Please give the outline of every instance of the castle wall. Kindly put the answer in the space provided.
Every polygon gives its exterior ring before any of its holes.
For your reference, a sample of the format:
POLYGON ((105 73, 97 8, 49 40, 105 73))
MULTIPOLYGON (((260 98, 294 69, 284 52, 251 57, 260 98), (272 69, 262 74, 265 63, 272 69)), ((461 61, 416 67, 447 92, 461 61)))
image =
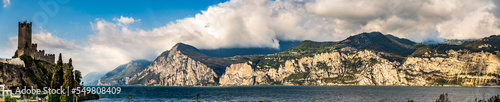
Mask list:
POLYGON ((52 63, 56 62, 55 61, 54 58, 55 60, 55 55, 53 54, 45 54, 45 51, 43 50, 37 50, 39 51, 32 49, 28 51, 30 52, 29 53, 25 53, 28 55, 32 57, 34 58, 32 59, 44 61, 52 63))
POLYGON ((33 59, 38 60, 45 61, 51 63, 55 63, 55 55, 53 54, 45 54, 45 51, 43 50, 37 50, 37 44, 33 43, 32 42, 32 23, 27 23, 26 21, 24 22, 19 22, 18 41, 18 48, 13 58, 17 58, 23 55, 27 55, 32 57, 33 59))

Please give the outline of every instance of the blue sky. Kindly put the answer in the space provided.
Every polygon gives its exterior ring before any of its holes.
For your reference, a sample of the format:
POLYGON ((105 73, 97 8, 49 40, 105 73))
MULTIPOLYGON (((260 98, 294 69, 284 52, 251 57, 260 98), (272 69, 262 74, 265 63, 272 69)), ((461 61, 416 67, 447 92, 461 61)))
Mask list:
POLYGON ((33 21, 33 39, 38 45, 39 49, 45 49, 47 53, 62 53, 64 62, 72 57, 75 69, 80 70, 84 73, 109 71, 122 64, 139 59, 153 60, 162 52, 169 49, 175 44, 180 42, 192 45, 201 49, 265 47, 279 48, 279 41, 291 40, 338 41, 359 33, 377 31, 418 42, 429 41, 443 41, 447 39, 461 39, 480 38, 500 34, 500 0, 359 0, 209 0, 143 0, 139 1, 119 0, 70 0, 66 3, 62 2, 68 0, 1 0, 0 11, 0 58, 10 58, 14 53, 17 46, 17 22, 26 20, 33 21), (56 3, 59 8, 56 13, 47 12, 39 2, 43 4, 49 2, 56 3), (33 18, 44 14, 48 16, 46 24, 33 18))
MULTIPOLYGON (((170 22, 175 22, 175 20, 189 17, 201 12, 201 10, 206 10, 211 5, 215 5, 226 0, 152 0, 150 1, 146 0, 142 1, 114 0, 71 0, 66 4, 59 4, 59 9, 55 16, 49 18, 47 24, 43 25, 35 23, 33 27, 34 32, 41 30, 40 27, 47 31, 52 32, 52 34, 60 38, 77 42, 81 42, 86 41, 88 35, 93 33, 90 22, 93 22, 96 18, 111 19, 122 16, 140 18, 141 22, 132 26, 144 29, 150 29, 162 26, 170 22)), ((0 42, 7 42, 9 37, 17 35, 17 22, 24 21, 24 20, 33 21, 33 16, 39 12, 46 13, 38 3, 46 0, 11 0, 9 6, 0 9, 0 35, 1 33, 0 42)), ((6 47, 6 44, 1 44, 0 47, 6 47)))

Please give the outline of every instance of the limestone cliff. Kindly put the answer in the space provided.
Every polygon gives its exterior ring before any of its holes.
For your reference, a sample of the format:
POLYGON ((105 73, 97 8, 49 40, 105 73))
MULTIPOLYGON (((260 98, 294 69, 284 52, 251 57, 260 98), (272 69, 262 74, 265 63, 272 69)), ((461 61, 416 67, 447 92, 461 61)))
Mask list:
POLYGON ((403 62, 391 61, 382 57, 383 52, 377 52, 366 50, 361 51, 347 52, 335 52, 317 54, 312 57, 307 57, 296 59, 288 60, 278 68, 252 68, 252 62, 241 63, 232 65, 226 69, 226 73, 220 78, 220 85, 269 85, 273 84, 294 85, 406 85, 419 86, 445 84, 468 85, 477 85, 498 84, 500 69, 500 65, 499 56, 486 52, 480 52, 472 53, 465 51, 448 51, 449 57, 434 57, 430 58, 414 57, 409 57, 403 62), (485 75, 480 75, 476 73, 482 73, 485 75))
POLYGON ((217 74, 210 68, 206 65, 197 60, 193 60, 190 56, 185 55, 179 48, 185 45, 182 44, 178 44, 169 51, 163 53, 155 60, 144 70, 138 73, 129 79, 130 81, 130 85, 147 85, 170 86, 198 86, 210 84, 215 84, 216 82, 217 74))
POLYGON ((427 45, 389 35, 385 36, 378 32, 357 34, 339 42, 324 42, 304 41, 296 46, 279 53, 265 55, 237 56, 225 58, 218 58, 207 56, 194 47, 180 43, 173 47, 170 51, 166 51, 144 70, 135 75, 129 79, 130 85, 187 86, 214 85, 230 86, 235 85, 400 85, 417 86, 454 85, 467 86, 490 85, 500 85, 500 50, 500 36, 492 36, 459 45, 447 45, 443 44, 427 45))
POLYGON ((42 88, 50 85, 50 79, 52 74, 53 66, 52 64, 47 62, 35 60, 30 60, 29 64, 25 64, 25 66, 9 64, 7 63, 0 63, 0 84, 2 84, 6 85, 6 88, 13 89, 24 86, 32 86, 35 88, 42 88))
POLYGON ((2 68, 0 72, 0 83, 6 85, 6 87, 10 88, 22 86, 24 81, 22 75, 23 77, 23 72, 21 71, 21 67, 15 66, 16 65, 11 65, 4 63, 3 63, 1 67, 2 68))

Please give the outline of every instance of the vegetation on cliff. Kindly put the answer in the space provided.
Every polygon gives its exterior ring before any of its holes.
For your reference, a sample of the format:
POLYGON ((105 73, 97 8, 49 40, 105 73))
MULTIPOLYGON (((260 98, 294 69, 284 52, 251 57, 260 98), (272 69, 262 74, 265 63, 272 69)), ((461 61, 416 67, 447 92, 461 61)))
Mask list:
MULTIPOLYGON (((158 79, 160 75, 156 73, 141 71, 142 76, 135 79, 144 82, 160 83, 169 82, 170 78, 175 78, 174 82, 196 82, 191 79, 186 79, 187 76, 176 76, 172 73, 180 72, 186 74, 189 70, 183 71, 185 68, 172 67, 162 68, 157 66, 168 66, 169 61, 192 61, 181 57, 184 55, 189 57, 206 65, 217 74, 216 82, 215 84, 219 83, 218 78, 230 78, 223 81, 228 83, 238 85, 243 82, 246 85, 333 85, 338 84, 361 85, 457 85, 467 86, 488 85, 498 84, 500 77, 494 76, 499 74, 494 71, 496 66, 500 66, 496 64, 498 56, 496 53, 498 52, 497 44, 498 36, 492 36, 472 42, 467 42, 461 45, 447 45, 443 44, 431 45, 427 45, 420 43, 416 43, 404 38, 399 38, 392 35, 384 35, 378 32, 371 32, 354 35, 344 40, 337 42, 318 42, 306 40, 291 48, 275 54, 242 56, 238 56, 223 58, 209 56, 192 46, 181 43, 176 44, 171 50, 163 53, 157 59, 172 55, 182 54, 182 56, 164 60, 160 63, 152 64, 149 66, 155 66, 156 70, 168 71, 167 79, 158 79), (480 51, 489 52, 487 53, 475 53, 480 51), (231 72, 226 72, 229 68, 231 72)), ((199 64, 191 63, 190 65, 200 66, 199 64)), ((130 83, 136 85, 139 83, 130 83)), ((188 85, 197 85, 191 83, 188 85)))
POLYGON ((427 45, 419 48, 411 54, 411 56, 416 57, 449 57, 447 56, 442 56, 442 55, 447 53, 447 51, 452 50, 458 51, 459 50, 466 50, 472 52, 489 52, 495 54, 497 54, 500 49, 500 35, 492 35, 492 36, 481 39, 478 40, 465 42, 460 45, 439 44, 433 45, 427 45), (431 56, 422 56, 426 54, 426 53, 431 56))

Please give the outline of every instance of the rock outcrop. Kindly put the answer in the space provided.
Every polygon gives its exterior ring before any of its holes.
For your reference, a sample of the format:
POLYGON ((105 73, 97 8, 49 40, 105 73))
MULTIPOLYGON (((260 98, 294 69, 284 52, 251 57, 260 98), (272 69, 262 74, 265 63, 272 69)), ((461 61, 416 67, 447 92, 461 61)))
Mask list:
POLYGON ((204 64, 199 61, 194 60, 188 56, 184 54, 179 50, 179 46, 183 46, 183 44, 178 44, 169 51, 164 52, 144 70, 135 75, 129 79, 130 81, 130 85, 147 85, 170 86, 199 86, 211 84, 215 84, 217 76, 215 72, 204 64))
POLYGON ((23 77, 22 78, 23 72, 22 73, 21 68, 15 65, 11 65, 3 63, 1 67, 2 68, 0 72, 0 82, 1 84, 5 84, 7 88, 11 88, 20 86, 24 85, 22 83, 24 82, 23 77))
POLYGON ((35 88, 42 88, 50 85, 50 81, 49 79, 51 76, 51 72, 53 69, 53 65, 50 63, 42 61, 33 61, 30 65, 26 64, 26 66, 17 65, 5 63, 0 63, 0 84, 3 84, 8 88, 12 90, 18 87, 27 86, 32 86, 35 88))
POLYGON ((407 85, 416 86, 437 85, 441 79, 451 84, 464 85, 474 85, 497 84, 500 78, 495 76, 499 74, 500 66, 499 56, 486 52, 468 53, 465 51, 456 51, 450 50, 448 54, 451 57, 435 57, 431 58, 411 57, 407 58, 404 62, 390 61, 381 56, 382 52, 377 52, 366 50, 351 53, 335 52, 317 54, 312 57, 307 57, 296 59, 288 60, 278 68, 252 68, 252 62, 241 63, 232 65, 226 69, 226 73, 220 78, 220 85, 268 85, 272 84, 295 85, 407 85), (482 73, 491 75, 477 75, 472 73, 482 73))
POLYGON ((417 86, 454 85, 467 86, 490 85, 500 85, 500 53, 498 49, 500 36, 492 36, 471 42, 467 42, 461 45, 447 45, 443 44, 427 45, 389 35, 385 36, 378 32, 357 34, 339 42, 325 42, 303 41, 298 45, 282 52, 273 54, 248 56, 239 56, 227 58, 216 58, 208 56, 191 46, 180 43, 173 47, 170 51, 166 51, 144 70, 129 79, 130 85, 190 86, 213 85, 231 86, 250 85, 394 85, 417 86), (489 46, 481 46, 486 44, 489 46))

